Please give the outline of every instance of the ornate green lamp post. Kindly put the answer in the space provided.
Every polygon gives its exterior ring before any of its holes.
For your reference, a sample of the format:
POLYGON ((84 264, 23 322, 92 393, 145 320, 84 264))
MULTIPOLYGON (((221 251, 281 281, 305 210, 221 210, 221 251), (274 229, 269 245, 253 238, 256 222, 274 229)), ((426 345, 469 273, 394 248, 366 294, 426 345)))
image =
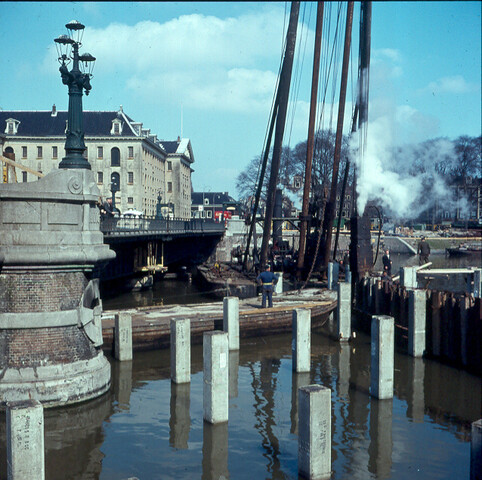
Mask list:
POLYGON ((66 24, 69 34, 60 36, 54 40, 58 51, 58 59, 61 65, 59 69, 63 84, 68 85, 69 96, 68 119, 65 148, 66 155, 59 164, 59 168, 80 169, 91 169, 90 163, 82 156, 85 150, 83 121, 82 98, 84 89, 87 96, 91 88, 90 80, 95 60, 93 56, 88 53, 79 56, 79 50, 85 26, 78 21, 74 20, 66 24), (68 71, 68 66, 72 59, 72 69, 68 71))

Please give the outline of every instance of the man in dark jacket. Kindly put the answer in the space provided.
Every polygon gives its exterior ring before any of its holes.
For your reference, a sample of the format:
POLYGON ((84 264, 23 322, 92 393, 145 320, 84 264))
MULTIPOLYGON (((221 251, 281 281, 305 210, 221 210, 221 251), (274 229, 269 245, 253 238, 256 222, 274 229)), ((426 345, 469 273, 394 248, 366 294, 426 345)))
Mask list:
POLYGON ((385 253, 382 258, 383 265, 384 269, 384 274, 385 274, 389 277, 391 276, 391 272, 392 262, 390 259, 389 251, 390 250, 386 249, 385 253))
POLYGON ((424 236, 422 236, 421 240, 418 246, 419 264, 419 265, 423 265, 427 263, 428 263, 429 259, 430 251, 430 247, 428 243, 426 241, 424 236))
POLYGON ((278 276, 271 272, 270 264, 268 264, 263 272, 258 275, 257 279, 258 283, 262 283, 262 308, 266 308, 266 299, 268 299, 268 305, 271 309, 273 305, 272 300, 272 295, 274 290, 274 286, 277 282, 278 276))

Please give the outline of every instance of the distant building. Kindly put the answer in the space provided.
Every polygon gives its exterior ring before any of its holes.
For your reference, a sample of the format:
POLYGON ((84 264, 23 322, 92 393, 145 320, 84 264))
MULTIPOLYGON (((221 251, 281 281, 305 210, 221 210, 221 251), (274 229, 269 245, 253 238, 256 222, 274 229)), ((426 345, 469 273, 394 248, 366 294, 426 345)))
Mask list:
MULTIPOLYGON (((161 141, 140 123, 136 122, 124 113, 122 107, 117 111, 84 111, 85 144, 87 148, 84 156, 90 163, 103 199, 112 196, 110 183, 115 182, 119 185, 119 190, 115 195, 115 205, 122 212, 131 209, 141 210, 146 216, 155 216, 158 202, 173 205, 173 216, 180 218, 189 218, 191 213, 191 164, 195 161, 190 140, 180 138, 176 141, 161 141)), ((17 162, 31 169, 45 174, 57 168, 64 155, 65 136, 69 112, 57 111, 54 104, 51 111, 0 111, 0 130, 5 136, 3 148, 5 152, 14 153, 17 162)), ((19 182, 33 181, 38 178, 24 170, 17 178, 19 182)))
POLYGON ((226 192, 193 192, 191 195, 192 198, 191 213, 192 218, 197 218, 214 219, 215 221, 219 221, 223 218, 230 218, 234 215, 240 215, 241 212, 239 203, 226 192))
POLYGON ((444 201, 437 200, 434 206, 422 214, 420 218, 423 222, 434 224, 449 224, 454 226, 467 227, 480 227, 482 224, 482 178, 466 177, 462 179, 455 179, 448 184, 451 192, 444 201))

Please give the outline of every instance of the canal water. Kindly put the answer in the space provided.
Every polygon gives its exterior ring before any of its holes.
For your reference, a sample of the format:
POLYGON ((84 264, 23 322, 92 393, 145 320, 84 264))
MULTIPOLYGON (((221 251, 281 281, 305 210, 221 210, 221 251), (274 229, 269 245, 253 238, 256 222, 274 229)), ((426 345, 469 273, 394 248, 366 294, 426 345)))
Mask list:
MULTIPOLYGON (((392 400, 378 400, 370 397, 370 338, 361 332, 346 346, 333 341, 327 335, 312 333, 311 372, 306 374, 292 374, 291 335, 277 335, 253 339, 242 339, 239 353, 229 353, 229 423, 214 426, 203 422, 203 379, 202 346, 193 346, 191 384, 175 385, 170 382, 170 350, 135 353, 133 362, 118 362, 108 357, 112 365, 112 385, 109 392, 96 400, 71 407, 45 410, 46 480, 125 480, 135 476, 140 480, 173 479, 231 480, 297 479, 298 420, 297 389, 312 383, 327 386, 332 392, 332 479, 468 479, 470 466, 470 428, 472 422, 482 417, 482 378, 429 359, 414 359, 399 350, 395 355, 394 396, 392 400)), ((121 300, 123 307, 161 303, 194 303, 213 300, 208 293, 187 282, 168 280, 156 285, 152 291, 134 294, 121 300)), ((5 412, 0 415, 0 479, 6 478, 5 412)), ((104 299, 104 308, 117 308, 119 298, 104 299)))
MULTIPOLYGON (((229 423, 214 426, 203 422, 203 400, 202 346, 194 346, 192 352, 192 375, 190 385, 171 384, 169 350, 137 353, 131 363, 112 360, 112 387, 109 393, 93 401, 67 408, 45 410, 46 479, 51 480, 86 479, 118 480, 136 477, 141 480, 166 479, 201 479, 206 480, 235 479, 297 479, 298 420, 297 388, 313 383, 324 385, 332 390, 332 479, 468 479, 470 466, 470 424, 482 416, 482 403, 480 378, 427 359, 413 359, 398 351, 395 357, 394 399, 380 401, 370 397, 370 338, 361 333, 348 345, 341 345, 322 334, 312 334, 311 373, 292 374, 291 335, 279 335, 242 341, 240 351, 230 354, 229 407, 229 423)), ((6 477, 5 417, 1 415, 1 479, 6 477)))

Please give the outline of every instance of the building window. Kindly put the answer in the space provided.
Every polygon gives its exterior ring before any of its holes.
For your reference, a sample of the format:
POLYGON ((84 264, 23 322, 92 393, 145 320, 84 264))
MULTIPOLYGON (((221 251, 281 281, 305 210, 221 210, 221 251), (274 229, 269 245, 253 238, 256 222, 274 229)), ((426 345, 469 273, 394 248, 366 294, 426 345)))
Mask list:
POLYGON ((203 202, 205 206, 206 205, 209 205, 209 200, 208 198, 204 198, 203 202))
POLYGON ((134 182, 134 176, 133 172, 128 172, 128 184, 133 184, 134 182))
POLYGON ((172 182, 168 182, 167 185, 168 191, 167 189, 168 193, 172 193, 172 182))
POLYGON ((97 175, 97 183, 99 184, 103 184, 103 172, 98 172, 97 175))
POLYGON ((101 146, 99 147, 97 147, 97 158, 102 159, 103 157, 103 147, 101 146))
POLYGON ((168 167, 168 171, 172 171, 172 161, 168 161, 167 164, 168 167))
POLYGON ((83 158, 88 159, 88 148, 86 147, 83 153, 83 158))
POLYGON ((128 204, 133 204, 134 202, 133 197, 128 197, 128 204))
POLYGON ((122 133, 121 122, 119 119, 116 119, 112 120, 112 125, 111 132, 110 130, 111 135, 119 135, 122 133))
POLYGON ((210 210, 206 211, 206 218, 212 218, 212 212, 213 211, 210 210))
POLYGON ((37 146, 37 158, 42 158, 43 156, 43 150, 42 146, 37 146))
POLYGON ((27 158, 27 148, 26 146, 22 146, 22 158, 27 158))
POLYGON ((8 125, 8 134, 13 134, 14 132, 14 126, 13 122, 9 122, 8 125))
POLYGON ((129 146, 128 149, 128 158, 133 158, 134 156, 134 148, 131 146, 129 146))
POLYGON ((27 182, 27 173, 28 172, 24 171, 22 173, 22 180, 23 182, 27 182))
POLYGON ((116 166, 120 166, 120 150, 116 147, 115 147, 111 149, 111 165, 112 167, 116 166))
POLYGON ((58 159, 58 147, 56 146, 52 146, 52 158, 56 159, 57 157, 58 159))

